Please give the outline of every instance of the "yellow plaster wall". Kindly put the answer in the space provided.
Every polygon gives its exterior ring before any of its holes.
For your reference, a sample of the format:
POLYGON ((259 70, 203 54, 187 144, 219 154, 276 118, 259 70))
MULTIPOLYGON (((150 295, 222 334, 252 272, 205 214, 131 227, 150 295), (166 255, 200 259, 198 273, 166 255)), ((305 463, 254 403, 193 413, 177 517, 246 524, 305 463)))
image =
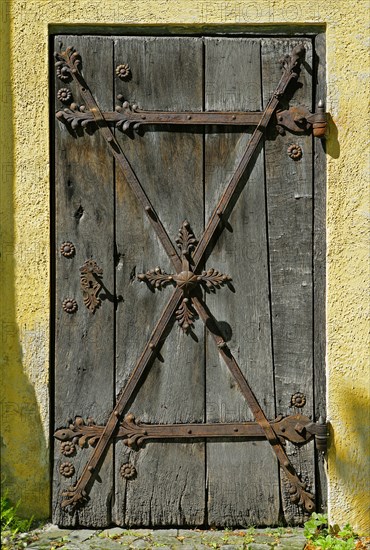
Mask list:
POLYGON ((327 206, 327 338, 328 418, 331 423, 332 441, 328 458, 330 520, 342 524, 348 521, 363 532, 369 531, 369 495, 365 493, 369 480, 369 396, 368 345, 366 326, 368 263, 367 221, 369 217, 368 166, 364 152, 369 128, 365 121, 368 115, 369 93, 365 85, 370 61, 366 53, 369 14, 366 1, 328 0, 261 0, 257 1, 143 0, 1 0, 2 42, 1 65, 1 208, 2 212, 1 259, 2 290, 1 325, 1 347, 2 477, 14 500, 21 498, 21 509, 24 515, 49 516, 49 323, 50 273, 49 250, 49 166, 48 43, 49 25, 87 24, 188 25, 199 28, 207 24, 277 24, 284 23, 325 24, 327 35, 327 110, 331 113, 338 132, 339 150, 333 131, 328 141, 327 206))

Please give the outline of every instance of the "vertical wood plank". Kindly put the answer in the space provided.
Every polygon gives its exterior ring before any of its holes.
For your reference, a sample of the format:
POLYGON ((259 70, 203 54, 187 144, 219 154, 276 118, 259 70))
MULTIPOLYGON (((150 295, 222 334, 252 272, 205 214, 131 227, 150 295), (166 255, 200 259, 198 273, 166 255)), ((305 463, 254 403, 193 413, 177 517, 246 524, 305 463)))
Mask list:
MULTIPOLYGON (((236 204, 228 222, 207 262, 207 267, 213 267, 232 276, 233 291, 225 287, 207 296, 207 304, 223 330, 224 336, 265 412, 271 420, 275 414, 269 300, 265 206, 263 153, 259 150, 249 178, 236 204)), ((267 441, 249 441, 207 442, 208 519, 210 526, 244 526, 277 524, 279 515, 279 488, 277 463, 267 441)), ((260 110, 262 101, 260 55, 260 40, 247 38, 206 38, 205 43, 205 109, 210 110, 260 110)), ((251 129, 213 127, 205 139, 205 191, 207 220, 236 167, 250 137, 251 129)), ((251 412, 226 366, 220 357, 212 339, 207 337, 206 379, 207 389, 206 399, 207 421, 214 422, 244 421, 253 419, 251 412)))
MULTIPOLYGON (((314 260, 313 264, 314 272, 313 276, 314 292, 314 387, 315 421, 319 420, 321 415, 326 420, 326 383, 325 344, 326 340, 325 327, 325 315, 326 247, 325 229, 326 225, 326 167, 325 141, 314 139, 314 201, 313 205, 314 225, 314 260)), ((325 33, 320 33, 315 38, 314 45, 315 51, 314 64, 315 90, 315 108, 320 99, 325 102, 326 94, 326 40, 325 33)), ((317 467, 316 478, 316 506, 319 511, 326 510, 327 502, 327 489, 326 466, 324 458, 320 453, 316 452, 317 467)))
MULTIPOLYGON (((114 304, 101 294, 102 305, 93 315, 84 305, 80 286, 80 267, 88 258, 93 258, 104 271, 103 280, 110 292, 114 294, 113 225, 114 203, 113 180, 113 163, 104 141, 97 131, 91 135, 70 131, 61 123, 57 121, 55 138, 56 270, 55 418, 55 430, 65 426, 67 420, 80 416, 86 419, 92 416, 97 423, 102 424, 106 422, 113 403, 114 325, 114 304), (77 250, 72 259, 61 256, 60 247, 64 241, 71 241, 77 250), (73 315, 62 310, 62 303, 67 297, 77 300, 78 310, 73 315)), ((110 502, 113 486, 112 449, 109 450, 90 495, 91 499, 83 508, 71 514, 61 509, 61 492, 76 482, 91 452, 91 448, 78 449, 74 456, 66 457, 61 454, 59 441, 55 441, 53 481, 53 522, 59 525, 104 527, 110 523, 110 502), (63 462, 72 462, 76 474, 67 480, 60 473, 59 468, 63 462)), ((56 36, 55 41, 55 50, 59 50, 59 42, 63 43, 62 49, 72 45, 81 53, 83 62, 83 73, 99 105, 106 110, 112 110, 113 89, 112 44, 108 38, 96 37, 56 36)), ((80 104, 81 98, 74 82, 64 83, 55 76, 55 97, 60 88, 67 88, 72 91, 74 101, 80 104)), ((56 111, 64 107, 56 97, 56 111)))
MULTIPOLYGON (((200 525, 204 523, 205 505, 205 463, 203 442, 150 442, 140 451, 128 450, 121 441, 116 444, 116 488, 113 515, 114 522, 123 525, 159 526, 200 525), (131 462, 137 470, 137 478, 127 481, 120 476, 120 465, 131 462)), ((137 274, 159 266, 170 274, 173 269, 141 207, 137 202, 121 173, 116 171, 116 235, 119 258, 117 269, 117 291, 124 298, 117 311, 117 354, 116 391, 122 387, 130 374, 151 332, 172 292, 171 286, 154 293, 136 278, 137 274)), ((203 155, 202 149, 203 131, 186 128, 151 127, 133 139, 117 131, 117 137, 134 170, 173 242, 183 221, 187 218, 198 237, 203 229, 203 188, 202 177, 203 155)), ((122 37, 115 39, 115 66, 127 62, 132 69, 132 79, 126 82, 116 81, 116 93, 122 93, 126 100, 144 109, 169 110, 202 110, 202 40, 194 38, 178 38, 122 37)), ((180 331, 179 327, 175 324, 163 345, 157 360, 152 365, 129 409, 143 421, 152 423, 201 422, 204 417, 204 374, 203 327, 198 321, 195 330, 196 340, 180 331)))
MULTIPOLYGON (((311 417, 313 413, 313 308, 312 240, 313 226, 312 138, 308 136, 295 136, 288 134, 266 141, 266 174, 268 217, 269 254, 271 289, 272 329, 277 412, 286 415, 301 412, 311 417), (288 156, 287 149, 293 143, 299 145, 303 152, 302 159, 294 161, 288 156), (303 409, 294 408, 291 397, 298 392, 303 393, 306 399, 306 404, 303 409)), ((300 104, 312 109, 312 45, 309 39, 291 39, 267 38, 262 40, 262 75, 264 104, 266 104, 281 74, 279 60, 300 42, 304 43, 306 54, 299 80, 302 85, 295 93, 289 105, 300 104)), ((314 490, 315 471, 313 442, 299 448, 287 443, 287 452, 301 478, 308 483, 308 488, 314 490)), ((282 473, 282 503, 286 521, 290 524, 303 523, 305 516, 301 508, 291 503, 285 478, 282 473)))

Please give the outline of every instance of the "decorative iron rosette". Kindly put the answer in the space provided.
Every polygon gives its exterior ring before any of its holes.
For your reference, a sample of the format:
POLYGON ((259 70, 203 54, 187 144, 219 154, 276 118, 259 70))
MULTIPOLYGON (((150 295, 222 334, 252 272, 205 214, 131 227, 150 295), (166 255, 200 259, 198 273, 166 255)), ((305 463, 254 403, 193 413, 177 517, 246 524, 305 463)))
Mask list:
POLYGON ((64 82, 69 82, 72 78, 70 72, 68 68, 63 62, 60 61, 56 63, 56 74, 58 78, 64 82))
POLYGON ((61 475, 67 478, 71 477, 74 475, 75 471, 75 469, 72 463, 70 462, 65 462, 61 464, 59 470, 61 475))
POLYGON ((69 258, 73 257, 74 256, 76 251, 75 248, 75 247, 72 242, 63 242, 60 248, 60 252, 64 257, 69 258))
POLYGON ((116 74, 120 79, 125 80, 129 79, 131 75, 131 70, 128 64, 121 64, 116 67, 116 74))
POLYGON ((74 455, 76 451, 76 447, 74 443, 70 441, 64 441, 66 442, 62 442, 60 449, 61 453, 66 456, 70 456, 74 455))
POLYGON ((299 145, 295 144, 293 144, 289 146, 287 150, 288 156, 294 160, 299 160, 302 156, 302 149, 299 145))
POLYGON ((131 464, 130 463, 126 463, 121 466, 120 471, 121 476, 127 480, 132 479, 135 477, 137 472, 136 471, 135 467, 131 464))
POLYGON ((62 306, 63 310, 67 313, 70 314, 72 314, 76 312, 78 308, 77 301, 72 298, 67 298, 63 301, 62 306))
POLYGON ((303 408, 306 403, 306 397, 303 393, 299 392, 297 392, 291 396, 291 406, 299 408, 303 408))
POLYGON ((69 89, 65 88, 62 88, 58 90, 57 95, 58 100, 65 104, 67 104, 71 103, 72 99, 72 93, 69 89))

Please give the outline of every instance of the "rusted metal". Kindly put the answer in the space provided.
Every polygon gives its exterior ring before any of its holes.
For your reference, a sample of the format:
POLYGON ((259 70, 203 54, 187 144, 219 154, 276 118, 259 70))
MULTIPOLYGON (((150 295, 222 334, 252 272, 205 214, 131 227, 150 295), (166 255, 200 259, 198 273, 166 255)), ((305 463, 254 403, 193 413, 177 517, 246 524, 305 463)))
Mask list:
POLYGON ((320 417, 318 422, 312 422, 306 426, 306 430, 310 433, 314 435, 315 439, 315 442, 317 450, 323 453, 326 453, 327 449, 329 434, 328 428, 328 424, 320 417))
POLYGON ((136 477, 137 472, 135 467, 131 464, 130 463, 126 463, 121 466, 120 471, 121 477, 122 477, 128 480, 132 479, 135 477, 136 477))
POLYGON ((197 243, 197 241, 190 227, 189 221, 185 220, 180 229, 176 241, 181 251, 181 271, 175 274, 168 274, 162 271, 160 267, 150 270, 145 273, 138 273, 137 278, 141 281, 145 281, 152 289, 160 289, 169 284, 172 284, 180 288, 183 294, 183 299, 178 309, 175 313, 178 324, 186 333, 193 325, 194 314, 189 303, 190 293, 199 285, 204 284, 206 288, 214 292, 233 279, 228 275, 223 274, 213 268, 203 271, 199 274, 193 272, 191 267, 192 261, 192 253, 197 243))
MULTIPOLYGON (((152 440, 212 438, 248 438, 252 439, 265 438, 265 434, 259 423, 255 422, 223 423, 198 423, 176 424, 149 424, 138 421, 132 413, 128 413, 121 422, 115 436, 116 439, 123 439, 123 443, 128 446, 137 448, 142 446, 147 440, 152 440)), ((320 432, 320 428, 306 416, 298 414, 285 417, 281 415, 273 421, 268 422, 283 445, 287 441, 297 444, 304 444, 311 440, 315 434, 320 432)), ((74 422, 70 424, 68 428, 63 428, 54 433, 54 437, 65 444, 70 442, 73 446, 77 441, 81 448, 88 444, 93 447, 103 433, 105 426, 98 426, 89 422, 85 423, 81 417, 77 417, 74 422)))
POLYGON ((98 266, 95 260, 89 258, 80 268, 80 284, 83 296, 84 304, 91 313, 95 313, 96 309, 101 305, 101 300, 97 297, 102 287, 102 285, 99 279, 103 274, 103 269, 98 266))
MULTIPOLYGON (((298 76, 299 65, 305 51, 303 45, 298 45, 292 52, 291 56, 286 56, 283 63, 283 74, 277 87, 260 118, 235 173, 230 180, 207 225, 206 229, 192 254, 183 251, 185 237, 181 246, 181 259, 170 240, 136 176, 130 166, 119 145, 79 71, 80 63, 79 54, 69 47, 64 53, 56 54, 57 62, 57 73, 59 77, 69 75, 77 82, 89 110, 124 174, 129 184, 148 216, 156 233, 176 270, 176 275, 166 281, 167 274, 156 270, 156 281, 170 282, 175 281, 176 287, 137 363, 126 385, 121 391, 107 423, 99 434, 95 433, 97 429, 92 423, 89 428, 91 436, 85 435, 85 440, 79 438, 79 444, 83 441, 95 442, 96 446, 76 484, 62 494, 66 497, 61 507, 81 505, 88 497, 88 493, 106 449, 112 438, 120 429, 120 419, 147 366, 153 357, 175 312, 177 317, 181 314, 185 319, 183 323, 192 324, 192 317, 187 312, 192 304, 212 334, 221 355, 237 382, 257 422, 259 428, 270 443, 291 485, 291 500, 302 505, 309 511, 314 510, 312 495, 305 490, 305 484, 300 481, 282 446, 281 442, 271 423, 268 421, 226 343, 218 331, 216 323, 199 298, 193 295, 191 288, 202 281, 195 281, 194 276, 208 282, 213 290, 222 284, 223 276, 212 269, 197 276, 197 269, 203 260, 206 250, 227 210, 238 195, 239 182, 255 153, 264 131, 277 107, 280 99, 291 80, 295 80, 298 76)), ((187 245, 193 251, 196 242, 187 239, 187 245)), ((305 429, 302 422, 297 423, 301 437, 305 429)), ((54 436, 59 438, 63 435, 60 429, 54 436)), ((80 419, 80 429, 84 422, 80 419)), ((64 430, 64 436, 68 433, 64 430)))
POLYGON ((293 144, 288 147, 287 152, 288 156, 294 160, 299 160, 302 156, 302 149, 299 145, 295 144, 293 144))
POLYGON ((70 104, 72 101, 72 93, 69 89, 65 88, 62 88, 58 90, 57 95, 58 100, 65 104, 70 104))
POLYGON ((73 476, 75 472, 75 469, 72 463, 70 462, 65 462, 61 464, 59 470, 62 476, 68 478, 73 476))
POLYGON ((292 407, 303 408, 306 403, 306 397, 303 393, 299 392, 297 392, 291 396, 291 405, 292 407))
MULTIPOLYGON (((172 112, 143 110, 124 101, 121 106, 117 106, 115 111, 107 111, 102 113, 106 122, 125 132, 132 129, 137 130, 144 125, 220 125, 243 126, 256 126, 259 122, 262 116, 263 112, 220 112, 216 111, 196 112, 172 112)), ((93 113, 84 106, 73 103, 70 107, 57 111, 56 116, 60 121, 70 124, 74 130, 79 126, 85 128, 89 125, 95 125, 95 121, 93 113)))
POLYGON ((325 137, 327 129, 327 116, 325 112, 325 108, 323 102, 319 101, 316 113, 311 113, 305 106, 293 106, 286 110, 277 110, 276 115, 277 122, 276 127, 280 134, 284 135, 286 131, 299 135, 300 134, 306 134, 312 131, 313 136, 321 139, 325 137))
POLYGON ((71 298, 66 298, 62 303, 62 307, 65 312, 69 314, 71 314, 75 313, 78 309, 78 305, 75 299, 71 298))
POLYGON ((67 258, 72 258, 75 254, 76 251, 75 248, 74 244, 72 242, 68 241, 61 244, 60 251, 61 255, 62 255, 67 258))
POLYGON ((121 64, 116 67, 116 76, 123 80, 128 80, 131 76, 131 70, 128 64, 124 63, 126 64, 121 64))

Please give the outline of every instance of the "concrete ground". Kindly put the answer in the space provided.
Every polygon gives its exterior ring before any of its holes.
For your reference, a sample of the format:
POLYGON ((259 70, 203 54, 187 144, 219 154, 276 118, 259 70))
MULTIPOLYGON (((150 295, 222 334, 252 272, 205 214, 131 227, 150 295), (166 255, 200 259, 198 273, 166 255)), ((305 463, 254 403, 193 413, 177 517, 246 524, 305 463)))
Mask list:
POLYGON ((278 550, 303 550, 305 543, 303 529, 295 528, 284 528, 232 530, 217 531, 213 530, 153 529, 124 529, 116 527, 104 530, 97 530, 81 529, 77 530, 67 529, 61 529, 53 525, 47 525, 43 529, 20 535, 12 540, 3 532, 2 539, 2 548, 5 550, 26 548, 42 550, 56 550, 60 548, 64 550, 98 550, 141 549, 149 549, 168 550, 172 549, 193 550, 204 549, 237 550, 267 550, 272 548, 278 550))

